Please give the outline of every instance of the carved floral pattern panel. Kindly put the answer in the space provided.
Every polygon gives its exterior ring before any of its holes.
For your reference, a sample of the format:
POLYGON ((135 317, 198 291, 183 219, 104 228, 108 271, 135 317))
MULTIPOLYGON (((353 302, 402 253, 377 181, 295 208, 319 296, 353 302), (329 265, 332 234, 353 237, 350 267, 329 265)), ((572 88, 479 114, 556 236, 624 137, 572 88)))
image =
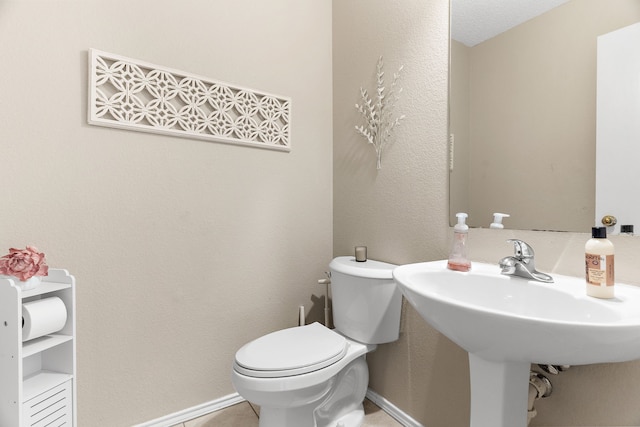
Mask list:
POLYGON ((291 100, 285 97, 236 86, 124 57, 92 49, 89 53, 89 124, 200 139, 286 151, 290 151, 290 126, 291 100))

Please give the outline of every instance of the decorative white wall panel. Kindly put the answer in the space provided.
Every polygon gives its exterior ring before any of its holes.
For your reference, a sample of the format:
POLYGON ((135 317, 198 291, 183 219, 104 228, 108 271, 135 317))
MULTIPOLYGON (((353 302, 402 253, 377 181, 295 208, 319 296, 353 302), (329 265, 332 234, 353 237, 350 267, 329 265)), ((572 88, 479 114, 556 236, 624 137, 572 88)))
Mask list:
POLYGON ((89 124, 200 139, 286 151, 290 151, 290 127, 291 99, 228 84, 109 53, 91 49, 89 53, 89 99, 88 118, 89 124))

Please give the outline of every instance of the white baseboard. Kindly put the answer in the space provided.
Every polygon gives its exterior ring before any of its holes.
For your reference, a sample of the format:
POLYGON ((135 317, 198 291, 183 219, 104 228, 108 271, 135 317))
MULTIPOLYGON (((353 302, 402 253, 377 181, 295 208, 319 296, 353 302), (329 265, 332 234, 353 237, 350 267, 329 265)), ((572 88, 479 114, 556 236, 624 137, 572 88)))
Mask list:
MULTIPOLYGON (((134 427, 170 427, 226 408, 245 401, 237 392, 212 401, 208 402, 189 408, 149 421, 132 426, 134 427)), ((386 399, 368 388, 366 396, 369 400, 379 407, 405 427, 425 427, 405 413, 396 406, 386 399)))
POLYGON ((385 398, 368 388, 366 395, 367 398, 376 405, 405 427, 424 427, 423 425, 411 417, 385 398))
POLYGON ((140 424, 133 426, 134 427, 170 427, 211 413, 245 401, 237 392, 212 401, 208 402, 171 414, 140 424))

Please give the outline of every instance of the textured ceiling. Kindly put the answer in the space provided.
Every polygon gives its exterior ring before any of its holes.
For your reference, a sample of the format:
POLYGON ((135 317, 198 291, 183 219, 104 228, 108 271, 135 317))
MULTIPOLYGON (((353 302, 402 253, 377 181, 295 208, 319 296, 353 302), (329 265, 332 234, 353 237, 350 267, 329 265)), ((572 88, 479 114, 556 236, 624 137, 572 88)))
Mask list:
POLYGON ((473 46, 497 35, 570 0, 452 0, 451 14, 452 24, 451 31, 453 39, 469 46, 473 46))

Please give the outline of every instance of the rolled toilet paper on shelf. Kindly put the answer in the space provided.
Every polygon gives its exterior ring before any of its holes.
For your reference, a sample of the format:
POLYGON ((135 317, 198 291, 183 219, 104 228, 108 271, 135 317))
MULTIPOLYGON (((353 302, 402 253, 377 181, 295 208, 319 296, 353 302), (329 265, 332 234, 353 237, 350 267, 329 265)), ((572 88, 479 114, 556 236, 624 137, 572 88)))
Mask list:
POLYGON ((60 331, 65 326, 67 318, 67 311, 64 302, 58 297, 51 297, 27 302, 22 305, 22 341, 26 341, 40 337, 60 331))

